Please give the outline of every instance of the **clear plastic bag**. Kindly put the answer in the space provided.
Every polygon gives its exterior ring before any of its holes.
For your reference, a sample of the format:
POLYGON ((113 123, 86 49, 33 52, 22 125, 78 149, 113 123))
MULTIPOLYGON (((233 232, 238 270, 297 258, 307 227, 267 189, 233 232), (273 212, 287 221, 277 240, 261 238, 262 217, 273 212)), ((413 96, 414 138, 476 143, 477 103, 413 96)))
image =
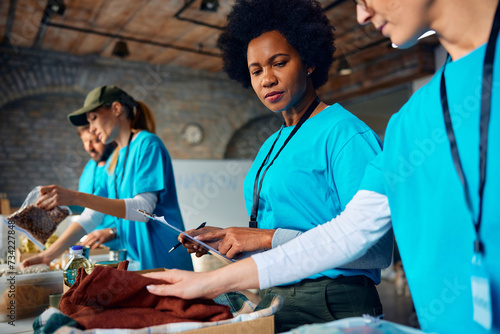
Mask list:
POLYGON ((65 218, 71 214, 71 210, 67 207, 63 206, 59 206, 49 210, 44 210, 35 206, 36 202, 40 196, 40 186, 37 186, 30 192, 19 210, 7 217, 8 223, 12 225, 18 230, 25 233, 28 238, 35 243, 38 248, 42 250, 45 248, 44 245, 48 239, 55 231, 57 227, 65 218))

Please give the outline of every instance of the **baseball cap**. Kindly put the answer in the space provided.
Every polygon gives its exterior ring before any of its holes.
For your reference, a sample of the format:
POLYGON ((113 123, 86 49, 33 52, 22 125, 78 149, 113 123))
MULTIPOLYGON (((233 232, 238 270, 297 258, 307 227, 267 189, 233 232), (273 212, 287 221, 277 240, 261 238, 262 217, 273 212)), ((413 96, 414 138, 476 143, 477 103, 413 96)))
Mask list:
POLYGON ((94 89, 87 94, 83 107, 79 110, 75 111, 68 115, 68 119, 72 125, 76 126, 80 126, 88 124, 86 113, 90 111, 94 110, 100 107, 105 104, 110 104, 115 101, 118 101, 122 103, 132 102, 132 104, 135 104, 134 99, 121 89, 115 86, 102 86, 94 89))

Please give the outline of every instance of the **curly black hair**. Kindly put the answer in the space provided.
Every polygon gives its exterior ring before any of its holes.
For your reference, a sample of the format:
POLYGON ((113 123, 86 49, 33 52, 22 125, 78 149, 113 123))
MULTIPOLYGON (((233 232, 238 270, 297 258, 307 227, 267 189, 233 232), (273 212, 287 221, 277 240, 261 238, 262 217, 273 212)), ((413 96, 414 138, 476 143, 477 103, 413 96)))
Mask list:
POLYGON ((246 88, 251 87, 251 80, 247 65, 247 47, 250 41, 266 32, 275 30, 280 32, 291 46, 296 50, 306 65, 316 67, 310 77, 315 89, 325 84, 328 79, 328 71, 334 59, 333 54, 335 50, 334 41, 334 28, 324 13, 320 4, 314 0, 237 0, 227 18, 227 24, 218 40, 218 47, 222 50, 223 68, 230 78, 239 82, 246 88))

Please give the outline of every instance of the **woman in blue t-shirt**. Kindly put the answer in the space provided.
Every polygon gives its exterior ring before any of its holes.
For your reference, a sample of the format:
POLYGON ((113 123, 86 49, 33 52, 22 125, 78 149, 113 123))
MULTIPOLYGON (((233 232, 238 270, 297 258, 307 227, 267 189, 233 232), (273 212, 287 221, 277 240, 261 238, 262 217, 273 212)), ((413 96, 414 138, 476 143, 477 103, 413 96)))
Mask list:
POLYGON ((139 261, 141 269, 166 268, 178 268, 193 270, 190 256, 185 252, 170 254, 167 250, 177 243, 176 236, 164 225, 156 221, 150 221, 136 210, 141 209, 159 216, 164 216, 167 222, 184 231, 183 221, 178 203, 171 160, 167 150, 159 137, 154 134, 155 128, 154 118, 148 107, 143 103, 135 100, 123 90, 114 86, 103 86, 94 89, 87 96, 83 107, 68 116, 70 122, 76 126, 88 124, 99 140, 107 144, 113 142, 117 144, 116 150, 107 162, 105 167, 109 175, 105 184, 97 189, 94 195, 71 190, 55 185, 41 187, 41 195, 37 203, 40 208, 49 209, 59 205, 78 205, 86 208, 77 222, 73 223, 50 248, 38 255, 23 262, 24 266, 40 263, 48 263, 98 225, 105 214, 117 217, 117 230, 121 246, 126 249, 129 257, 134 260, 139 261))
POLYGON ((500 8, 498 0, 356 0, 358 21, 363 24, 371 23, 395 44, 405 48, 414 45, 422 34, 432 29, 450 56, 446 63, 427 84, 418 90, 398 113, 391 118, 385 134, 384 149, 367 168, 359 190, 340 215, 328 222, 296 238, 282 247, 265 252, 213 272, 201 275, 178 271, 149 276, 164 279, 171 284, 148 288, 156 294, 195 297, 215 295, 227 291, 258 287, 263 288, 301 278, 334 266, 340 266, 362 254, 388 230, 393 228, 421 328, 426 332, 445 333, 500 333, 500 225, 499 221, 500 153, 500 8))
MULTIPOLYGON (((358 189, 366 166, 381 150, 380 140, 369 127, 338 104, 328 105, 319 99, 317 89, 326 83, 334 52, 333 28, 318 2, 296 0, 255 0, 237 2, 228 17, 227 24, 219 40, 225 70, 231 78, 252 89, 260 100, 271 112, 282 114, 285 124, 262 145, 245 179, 244 192, 246 207, 251 220, 250 227, 235 227, 219 230, 210 227, 188 232, 204 241, 218 240, 218 251, 233 259, 238 253, 274 248, 323 223, 340 213, 358 189)), ((380 269, 389 266, 392 247, 392 236, 389 232, 386 247, 376 248, 366 257, 341 268, 332 267, 304 280, 262 291, 262 295, 276 293, 284 298, 283 307, 275 314, 276 332, 283 332, 303 324, 326 321, 365 314, 381 315, 382 308, 375 285, 380 283, 380 269)))

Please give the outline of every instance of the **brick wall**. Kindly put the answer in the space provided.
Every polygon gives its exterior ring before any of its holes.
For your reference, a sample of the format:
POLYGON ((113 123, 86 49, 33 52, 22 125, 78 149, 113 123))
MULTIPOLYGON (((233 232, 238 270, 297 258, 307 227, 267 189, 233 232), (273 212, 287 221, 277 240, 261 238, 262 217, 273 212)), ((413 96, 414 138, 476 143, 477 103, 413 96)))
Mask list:
POLYGON ((22 202, 31 189, 36 186, 56 183, 66 187, 77 189, 78 179, 83 167, 90 157, 83 149, 81 142, 73 127, 67 122, 66 117, 67 108, 76 108, 81 102, 82 96, 78 94, 58 93, 47 93, 28 96, 8 103, 0 108, 0 139, 2 143, 0 150, 0 192, 7 193, 12 206, 20 206, 22 202))
MULTIPOLYGON (((74 129, 66 120, 66 114, 80 107, 87 92, 100 85, 111 84, 118 85, 137 99, 146 102, 155 114, 157 122, 157 132, 174 159, 222 159, 231 151, 231 157, 239 157, 233 146, 242 145, 237 136, 254 121, 270 114, 251 91, 241 88, 239 84, 228 79, 225 74, 107 59, 89 56, 81 57, 51 52, 0 48, 0 188, 0 193, 7 193, 12 206, 20 206, 29 191, 36 185, 56 183, 76 190, 79 175, 88 158, 74 129), (181 129, 189 122, 196 122, 204 128, 204 141, 196 146, 190 146, 181 139, 181 129)), ((246 135, 243 139, 247 146, 258 147, 266 137, 261 135, 256 139, 246 135)))

